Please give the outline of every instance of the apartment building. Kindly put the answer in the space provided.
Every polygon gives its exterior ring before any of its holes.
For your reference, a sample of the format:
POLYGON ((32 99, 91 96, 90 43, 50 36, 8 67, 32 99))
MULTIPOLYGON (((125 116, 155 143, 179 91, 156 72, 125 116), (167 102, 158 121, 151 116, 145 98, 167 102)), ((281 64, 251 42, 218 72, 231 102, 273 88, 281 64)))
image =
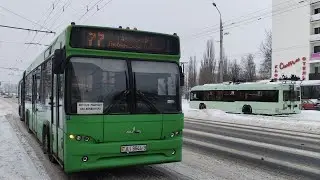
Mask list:
POLYGON ((293 74, 305 80, 320 80, 320 0, 273 0, 272 5, 272 46, 273 50, 272 55, 272 78, 280 78, 282 75, 289 76, 293 74))

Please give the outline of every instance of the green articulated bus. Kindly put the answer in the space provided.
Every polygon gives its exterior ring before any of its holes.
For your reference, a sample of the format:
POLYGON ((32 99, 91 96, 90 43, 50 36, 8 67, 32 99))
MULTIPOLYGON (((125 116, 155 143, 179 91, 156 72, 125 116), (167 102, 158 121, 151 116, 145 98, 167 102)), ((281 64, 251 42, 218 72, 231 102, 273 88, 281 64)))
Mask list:
POLYGON ((59 163, 66 173, 117 167, 175 162, 182 161, 182 133, 184 125, 184 118, 181 106, 181 87, 184 83, 183 68, 179 65, 180 55, 180 43, 179 38, 176 34, 172 35, 142 31, 135 29, 114 28, 76 25, 72 22, 25 71, 19 85, 19 114, 22 121, 24 121, 29 132, 34 134, 42 145, 44 153, 48 154, 50 161, 59 163))

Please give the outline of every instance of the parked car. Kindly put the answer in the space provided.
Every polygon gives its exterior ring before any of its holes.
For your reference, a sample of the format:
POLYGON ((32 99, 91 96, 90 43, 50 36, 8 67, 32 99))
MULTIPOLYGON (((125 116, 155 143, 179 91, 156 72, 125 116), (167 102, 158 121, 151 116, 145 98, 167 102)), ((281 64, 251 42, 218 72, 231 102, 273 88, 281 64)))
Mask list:
POLYGON ((320 112, 320 103, 316 103, 316 110, 319 110, 320 112))
POLYGON ((318 104, 308 99, 303 99, 302 101, 301 99, 302 105, 302 109, 305 110, 317 110, 318 107, 316 106, 320 106, 318 104))
POLYGON ((10 98, 13 97, 7 94, 2 97, 6 98, 10 98))

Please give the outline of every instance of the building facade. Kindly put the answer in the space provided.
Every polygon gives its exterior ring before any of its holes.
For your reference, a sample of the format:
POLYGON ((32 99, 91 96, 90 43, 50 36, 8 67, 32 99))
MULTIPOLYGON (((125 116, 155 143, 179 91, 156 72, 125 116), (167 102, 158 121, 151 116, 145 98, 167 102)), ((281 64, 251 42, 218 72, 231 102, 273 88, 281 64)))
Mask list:
POLYGON ((284 75, 286 76, 295 75, 304 80, 320 80, 320 0, 303 0, 299 1, 291 0, 273 0, 272 5, 273 9, 272 10, 272 77, 277 79, 284 75))

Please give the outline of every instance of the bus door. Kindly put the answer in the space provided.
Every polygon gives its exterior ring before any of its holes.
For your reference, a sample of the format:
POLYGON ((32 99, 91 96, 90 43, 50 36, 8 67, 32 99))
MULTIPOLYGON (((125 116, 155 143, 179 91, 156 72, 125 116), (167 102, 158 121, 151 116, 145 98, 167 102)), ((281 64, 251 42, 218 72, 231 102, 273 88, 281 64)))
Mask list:
POLYGON ((26 79, 25 81, 26 77, 26 73, 24 70, 23 77, 21 91, 21 116, 24 121, 25 119, 25 96, 26 90, 25 92, 25 87, 26 81, 25 83, 26 79))
POLYGON ((32 117, 31 122, 29 122, 31 126, 31 130, 35 132, 36 132, 36 126, 37 110, 38 112, 37 105, 37 98, 38 94, 37 89, 37 73, 35 72, 32 76, 32 117))
POLYGON ((54 136, 53 141, 53 152, 59 159, 63 161, 63 134, 63 129, 64 123, 62 122, 63 118, 63 112, 64 114, 63 107, 63 87, 62 85, 64 81, 63 80, 63 75, 57 74, 59 75, 54 74, 53 77, 53 118, 52 116, 53 123, 51 127, 52 127, 52 131, 54 136))
POLYGON ((55 74, 53 74, 52 85, 52 104, 53 108, 52 117, 52 123, 51 127, 53 136, 52 145, 53 149, 52 149, 54 154, 57 156, 58 156, 58 149, 57 132, 57 128, 58 114, 58 104, 56 96, 57 96, 57 80, 57 75, 55 74))
POLYGON ((295 91, 295 87, 294 85, 290 85, 289 88, 289 95, 290 105, 290 109, 294 111, 298 109, 299 108, 297 103, 295 102, 299 100, 296 99, 298 98, 297 91, 295 91))

